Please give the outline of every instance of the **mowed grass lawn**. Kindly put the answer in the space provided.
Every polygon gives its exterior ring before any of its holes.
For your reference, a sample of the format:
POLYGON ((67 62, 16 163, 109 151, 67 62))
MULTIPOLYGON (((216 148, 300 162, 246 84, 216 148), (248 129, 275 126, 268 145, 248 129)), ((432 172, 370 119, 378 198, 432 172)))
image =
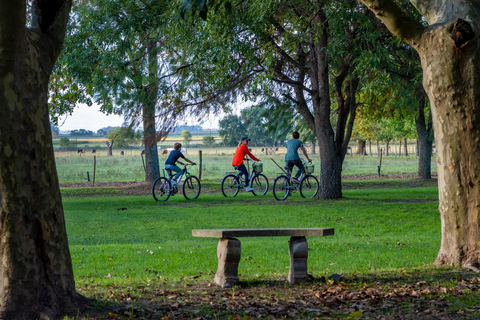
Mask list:
MULTIPOLYGON (((393 180, 379 188, 369 182, 356 182, 351 185, 361 185, 360 189, 344 190, 344 198, 339 200, 326 200, 303 199, 297 194, 282 202, 275 201, 270 190, 266 197, 255 197, 249 193, 242 192, 234 199, 226 199, 219 193, 201 194, 197 200, 187 201, 180 193, 163 203, 156 203, 151 196, 97 196, 81 197, 75 191, 76 197, 64 196, 63 200, 69 241, 77 285, 88 283, 115 283, 146 281, 150 279, 212 281, 217 265, 216 250, 218 239, 192 237, 192 229, 217 228, 311 228, 316 227, 335 228, 335 235, 326 237, 308 237, 309 250, 308 267, 310 273, 314 278, 342 272, 347 275, 362 274, 383 271, 400 271, 432 266, 440 245, 441 236, 437 187, 410 187, 408 183, 397 183, 393 180)), ((266 237, 262 238, 240 238, 242 245, 242 257, 239 267, 239 273, 242 280, 255 279, 286 279, 289 270, 288 237, 266 237)))

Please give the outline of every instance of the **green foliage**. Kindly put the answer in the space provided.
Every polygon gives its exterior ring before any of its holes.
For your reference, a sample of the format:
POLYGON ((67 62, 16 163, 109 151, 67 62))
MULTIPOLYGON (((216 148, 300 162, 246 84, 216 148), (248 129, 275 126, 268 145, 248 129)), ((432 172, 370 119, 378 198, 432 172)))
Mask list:
POLYGON ((247 134, 252 141, 252 144, 258 146, 258 145, 263 146, 273 145, 276 141, 277 132, 273 130, 269 131, 266 125, 269 119, 265 115, 264 110, 260 107, 256 106, 252 106, 241 111, 241 119, 245 125, 247 129, 247 134))
POLYGON ((117 148, 123 148, 128 146, 137 145, 141 140, 142 133, 138 130, 136 131, 131 128, 127 128, 121 127, 123 128, 115 128, 107 131, 107 137, 110 141, 114 140, 114 142, 117 148))
POLYGON ((94 134, 93 131, 88 130, 84 129, 75 129, 70 131, 70 136, 90 136, 94 134))
POLYGON ((202 139, 202 144, 206 146, 207 147, 213 147, 215 144, 215 138, 211 136, 203 136, 202 139))
POLYGON ((223 140, 223 145, 228 146, 236 146, 242 137, 246 135, 246 129, 245 125, 241 120, 240 116, 230 114, 225 117, 219 121, 219 135, 223 140))
POLYGON ((65 137, 61 137, 59 141, 59 143, 62 148, 71 149, 73 147, 75 147, 72 143, 69 138, 65 137))
POLYGON ((190 131, 188 130, 183 130, 181 136, 182 139, 187 146, 189 145, 191 140, 192 140, 192 135, 190 131))

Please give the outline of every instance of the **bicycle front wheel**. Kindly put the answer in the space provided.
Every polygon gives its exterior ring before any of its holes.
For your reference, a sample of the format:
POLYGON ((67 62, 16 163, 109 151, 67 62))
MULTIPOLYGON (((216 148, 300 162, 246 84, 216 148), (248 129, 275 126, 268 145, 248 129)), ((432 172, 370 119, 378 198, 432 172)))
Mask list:
POLYGON ((252 179, 250 184, 253 189, 252 192, 255 196, 262 196, 266 194, 268 192, 269 186, 268 180, 266 176, 262 174, 256 174, 252 179))
POLYGON ((276 199, 280 201, 284 200, 289 196, 290 184, 289 180, 287 176, 282 175, 277 177, 274 181, 273 186, 273 194, 275 198, 276 199))
POLYGON ((153 196, 156 201, 167 201, 170 196, 170 193, 172 189, 170 181, 164 177, 159 177, 161 178, 156 179, 152 187, 152 192, 153 196))
POLYGON ((319 183, 316 177, 312 175, 306 175, 302 180, 300 186, 300 193, 303 198, 312 198, 316 196, 319 190, 319 183))
POLYGON ((200 193, 201 187, 199 179, 195 176, 189 176, 185 181, 183 185, 183 191, 184 197, 188 200, 192 200, 197 199, 200 193))
POLYGON ((221 184, 221 188, 222 192, 225 197, 235 197, 238 193, 240 188, 239 183, 239 181, 236 175, 230 174, 225 176, 222 180, 221 184))

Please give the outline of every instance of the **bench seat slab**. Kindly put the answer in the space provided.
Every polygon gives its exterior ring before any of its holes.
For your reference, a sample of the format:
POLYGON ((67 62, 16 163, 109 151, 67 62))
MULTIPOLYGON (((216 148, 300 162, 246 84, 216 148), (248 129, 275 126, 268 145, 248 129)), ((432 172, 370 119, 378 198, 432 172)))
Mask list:
POLYGON ((192 230, 192 236, 197 237, 229 238, 249 237, 280 236, 287 236, 291 237, 322 236, 334 235, 334 228, 279 228, 281 229, 273 228, 266 228, 262 229, 198 229, 192 230))

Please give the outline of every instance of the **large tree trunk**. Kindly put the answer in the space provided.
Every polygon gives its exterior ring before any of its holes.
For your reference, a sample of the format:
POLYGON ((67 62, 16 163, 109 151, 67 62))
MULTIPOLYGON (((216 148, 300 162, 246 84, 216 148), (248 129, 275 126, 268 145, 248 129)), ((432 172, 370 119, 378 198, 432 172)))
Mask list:
POLYGON ((34 20, 32 29, 25 29, 25 3, 21 1, 0 1, 0 10, 0 183, 0 254, 2 262, 0 266, 0 319, 54 319, 75 311, 80 305, 81 298, 76 291, 66 232, 64 215, 55 163, 47 102, 48 80, 62 44, 71 3, 67 1, 52 4, 47 9, 44 2, 36 6, 42 19, 39 24, 34 20))
MULTIPOLYGON (((328 60, 325 51, 328 41, 328 23, 324 11, 320 10, 313 21, 323 26, 323 32, 317 37, 311 35, 310 42, 310 57, 311 65, 312 83, 314 90, 313 98, 314 120, 315 123, 313 129, 317 136, 320 153, 321 168, 320 172, 321 188, 318 197, 322 199, 327 199, 342 198, 342 193, 341 174, 344 157, 346 150, 342 157, 338 157, 338 152, 335 138, 335 132, 332 127, 330 120, 331 104, 330 106, 329 89, 328 60)), ((341 75, 336 80, 337 89, 341 90, 336 92, 338 98, 342 104, 339 108, 340 111, 344 103, 340 85, 348 75, 348 65, 345 65, 341 75)), ((342 127, 342 122, 339 121, 338 126, 342 127)))
MULTIPOLYGON (((283 84, 288 84, 293 88, 294 96, 286 95, 290 100, 295 102, 297 110, 306 121, 310 129, 314 132, 318 142, 321 164, 321 176, 322 186, 318 197, 324 199, 338 198, 342 197, 341 171, 348 144, 351 137, 356 108, 355 94, 358 83, 358 79, 352 74, 350 58, 346 52, 341 58, 341 73, 335 78, 329 76, 329 63, 326 51, 328 44, 330 29, 322 1, 316 1, 315 15, 310 19, 310 26, 308 43, 297 43, 295 59, 291 57, 285 58, 286 53, 282 50, 278 51, 280 58, 274 68, 275 80, 283 84), (335 79, 335 93, 338 104, 336 111, 338 116, 335 129, 331 122, 330 80, 335 79), (288 78, 290 74, 295 74, 295 79, 288 78), (306 88, 305 83, 311 85, 310 89, 306 88), (292 73, 290 67, 297 70, 292 73)), ((272 17, 273 25, 281 35, 285 29, 272 17)), ((355 38, 355 33, 359 30, 355 30, 349 35, 349 39, 355 38)), ((348 45, 353 49, 353 42, 348 45)), ((312 11, 308 9, 308 15, 312 11)))
POLYGON ((418 95, 418 108, 415 120, 418 139, 418 156, 419 154, 418 170, 417 175, 422 179, 431 179, 431 161, 432 153, 433 141, 431 137, 432 125, 432 121, 431 116, 427 122, 424 111, 425 107, 425 94, 423 88, 420 88, 418 95))
POLYGON ((364 155, 366 146, 366 141, 361 139, 358 139, 357 142, 357 150, 355 154, 358 155, 364 155))
POLYGON ((150 85, 147 90, 145 102, 143 106, 144 142, 145 148, 145 181, 152 184, 160 175, 158 152, 157 143, 158 139, 156 130, 155 105, 158 92, 158 82, 157 78, 158 74, 158 60, 156 56, 156 44, 152 42, 147 45, 148 57, 148 66, 150 85))
POLYGON ((417 21, 405 16, 393 0, 361 0, 383 20, 392 33, 411 44, 419 53, 423 70, 423 84, 429 98, 432 111, 437 159, 440 211, 442 230, 441 246, 436 260, 436 264, 480 265, 480 230, 479 226, 480 180, 480 47, 480 8, 476 1, 452 1, 446 6, 443 1, 433 0, 411 0, 430 25, 427 29, 417 21))
POLYGON ((155 120, 155 110, 151 108, 145 106, 143 110, 144 130, 145 159, 145 182, 153 183, 160 175, 159 168, 159 161, 157 145, 157 138, 155 120))
POLYGON ((480 264, 480 255, 479 203, 480 199, 480 145, 478 141, 480 135, 480 63, 479 37, 475 34, 475 39, 463 44, 455 43, 453 32, 468 30, 470 24, 458 19, 454 25, 448 24, 430 31, 431 40, 422 42, 419 48, 424 74, 424 87, 431 101, 438 163, 440 212, 442 220, 442 241, 440 250, 436 260, 437 264, 480 264))

